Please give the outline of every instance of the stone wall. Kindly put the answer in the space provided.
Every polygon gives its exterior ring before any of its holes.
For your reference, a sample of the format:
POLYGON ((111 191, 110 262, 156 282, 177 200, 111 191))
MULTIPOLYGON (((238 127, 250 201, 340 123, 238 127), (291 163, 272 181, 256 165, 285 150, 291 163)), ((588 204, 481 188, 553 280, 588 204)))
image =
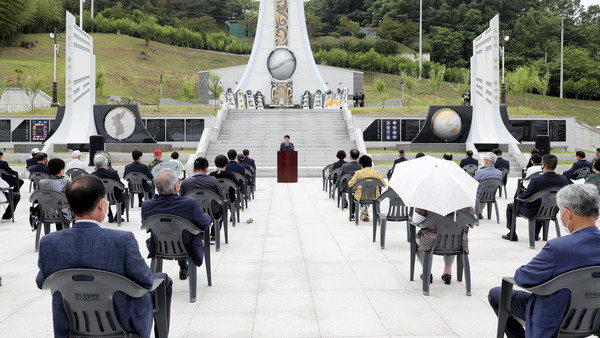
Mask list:
MULTIPOLYGON (((0 113, 12 112, 27 111, 31 110, 31 105, 29 97, 28 97, 24 88, 6 88, 0 98, 0 113)), ((34 101, 34 108, 45 108, 50 107, 53 99, 44 92, 39 92, 34 101)))

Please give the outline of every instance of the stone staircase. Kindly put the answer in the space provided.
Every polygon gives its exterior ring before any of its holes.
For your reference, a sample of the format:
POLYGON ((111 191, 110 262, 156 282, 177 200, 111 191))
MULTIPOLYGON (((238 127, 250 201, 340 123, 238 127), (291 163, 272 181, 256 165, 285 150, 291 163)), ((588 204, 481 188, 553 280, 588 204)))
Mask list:
POLYGON ((350 139, 346 123, 340 110, 269 109, 263 110, 229 110, 226 120, 224 121, 217 140, 211 141, 205 155, 212 167, 214 158, 219 154, 225 154, 230 149, 234 149, 240 154, 244 148, 249 149, 251 158, 255 159, 259 176, 267 177, 276 177, 277 157, 277 152, 284 135, 288 134, 298 153, 298 177, 320 177, 324 166, 337 160, 335 156, 338 150, 343 149, 348 153, 350 149, 356 148, 356 143, 350 139))

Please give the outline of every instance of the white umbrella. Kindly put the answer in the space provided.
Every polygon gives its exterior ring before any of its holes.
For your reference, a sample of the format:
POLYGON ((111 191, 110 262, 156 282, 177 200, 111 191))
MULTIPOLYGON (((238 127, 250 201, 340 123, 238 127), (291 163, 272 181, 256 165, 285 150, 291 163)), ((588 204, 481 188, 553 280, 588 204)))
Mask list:
POLYGON ((425 156, 418 159, 407 161, 397 165, 388 185, 397 193, 408 206, 425 209, 443 216, 462 208, 475 206, 476 194, 479 183, 454 162, 429 156, 425 156))

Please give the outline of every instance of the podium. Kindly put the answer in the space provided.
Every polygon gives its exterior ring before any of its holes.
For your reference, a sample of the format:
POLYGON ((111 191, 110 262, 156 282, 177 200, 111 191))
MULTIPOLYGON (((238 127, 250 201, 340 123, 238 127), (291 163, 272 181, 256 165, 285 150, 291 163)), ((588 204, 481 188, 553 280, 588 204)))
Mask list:
POLYGON ((282 150, 277 152, 277 183, 297 183, 298 171, 297 159, 298 155, 297 151, 291 150, 282 150))

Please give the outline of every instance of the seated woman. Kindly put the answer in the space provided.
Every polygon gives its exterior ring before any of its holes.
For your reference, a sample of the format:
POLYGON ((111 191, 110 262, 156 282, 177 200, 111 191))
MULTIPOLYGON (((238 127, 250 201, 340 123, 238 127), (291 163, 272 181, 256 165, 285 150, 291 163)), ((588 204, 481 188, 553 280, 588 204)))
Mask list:
POLYGON ((592 160, 592 169, 594 173, 588 176, 588 177, 585 182, 589 182, 592 180, 600 177, 600 157, 597 157, 592 160))
POLYGON ((48 179, 44 179, 40 180, 39 185, 39 189, 54 190, 58 192, 64 192, 66 186, 70 181, 64 177, 65 163, 62 159, 58 158, 54 158, 48 161, 48 171, 50 176, 48 179))
MULTIPOLYGON (((432 249, 436 240, 437 232, 437 224, 433 223, 418 231, 416 240, 418 245, 417 252, 417 257, 422 266, 425 252, 432 249)), ((441 277, 445 284, 451 284, 452 266, 456 255, 444 255, 444 265, 445 265, 443 273, 441 277)), ((418 224, 424 221, 433 212, 423 209, 415 208, 412 220, 413 223, 418 224)), ((465 231, 462 240, 463 250, 468 254, 468 226, 465 226, 465 231)), ((471 207, 460 209, 470 214, 475 216, 475 210, 471 207)), ((430 276, 430 282, 433 282, 433 276, 430 276)))

